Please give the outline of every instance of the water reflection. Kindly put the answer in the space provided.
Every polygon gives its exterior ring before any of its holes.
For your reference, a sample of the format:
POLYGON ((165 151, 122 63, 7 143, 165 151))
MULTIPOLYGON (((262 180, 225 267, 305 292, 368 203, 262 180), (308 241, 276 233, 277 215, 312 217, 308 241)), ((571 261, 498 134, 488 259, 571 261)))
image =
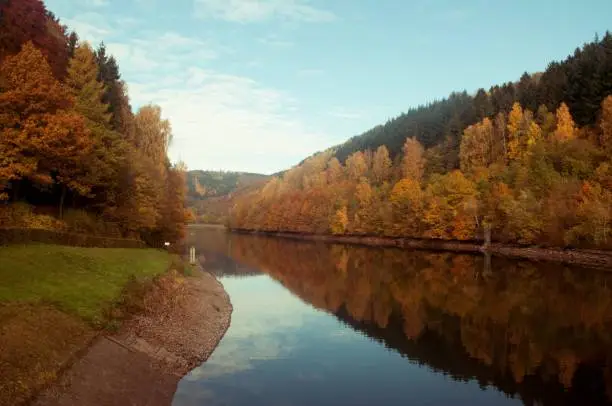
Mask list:
POLYGON ((261 271, 237 262, 231 257, 232 245, 231 234, 227 233, 224 228, 211 226, 211 227, 200 226, 188 229, 187 242, 186 246, 195 247, 198 260, 205 266, 208 271, 219 277, 224 276, 246 277, 261 274, 261 271))
POLYGON ((379 404, 443 404, 468 402, 472 404, 502 404, 519 397, 524 404, 566 405, 606 404, 612 389, 612 372, 609 361, 612 351, 612 299, 607 274, 564 267, 493 259, 489 268, 481 257, 321 244, 239 235, 225 235, 224 255, 246 269, 260 269, 278 282, 261 275, 247 280, 223 279, 236 308, 229 333, 209 362, 181 384, 176 404, 195 404, 204 399, 215 404, 366 404, 376 398, 379 404), (303 388, 320 390, 323 395, 302 394, 310 403, 297 398, 303 388), (283 381, 289 393, 269 387, 283 381), (289 291, 317 309, 296 301, 289 291), (477 387, 493 387, 505 396, 477 387))

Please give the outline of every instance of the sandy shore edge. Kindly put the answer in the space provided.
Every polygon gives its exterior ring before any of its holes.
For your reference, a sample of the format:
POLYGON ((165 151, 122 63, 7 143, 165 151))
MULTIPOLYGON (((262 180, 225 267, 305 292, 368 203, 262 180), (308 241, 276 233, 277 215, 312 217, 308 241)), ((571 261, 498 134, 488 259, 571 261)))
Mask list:
POLYGON ((170 405, 179 381, 193 369, 207 360, 222 339, 230 325, 232 309, 230 298, 220 282, 211 274, 198 267, 192 276, 178 278, 180 299, 155 307, 154 311, 136 314, 122 326, 118 333, 98 336, 81 357, 74 362, 53 385, 37 396, 30 404, 37 406, 104 406, 127 405, 160 406, 170 405))

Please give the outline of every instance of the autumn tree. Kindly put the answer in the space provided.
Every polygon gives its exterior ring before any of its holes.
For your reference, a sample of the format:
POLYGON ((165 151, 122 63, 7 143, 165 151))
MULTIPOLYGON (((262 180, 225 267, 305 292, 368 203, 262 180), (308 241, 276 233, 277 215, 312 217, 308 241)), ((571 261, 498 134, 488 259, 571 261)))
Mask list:
POLYGON ((542 131, 542 135, 546 138, 552 134, 555 128, 556 123, 556 119, 555 114, 549 111, 546 105, 539 105, 536 116, 536 122, 540 127, 542 131))
POLYGON ((331 233, 336 235, 340 235, 345 233, 348 227, 349 222, 348 217, 347 207, 343 205, 341 208, 337 209, 332 218, 330 222, 330 229, 331 233))
POLYGON ((427 225, 426 235, 436 238, 448 238, 467 239, 474 238, 480 222, 477 200, 477 191, 475 185, 458 170, 445 175, 435 175, 427 187, 426 206, 424 216, 424 220, 427 225))
POLYGON ((512 110, 509 114, 507 127, 508 133, 508 158, 511 160, 521 160, 528 156, 530 150, 536 142, 540 139, 542 134, 540 128, 533 118, 533 113, 528 110, 523 110, 519 103, 514 103, 512 110))
POLYGON ((502 111, 495 116, 493 128, 493 140, 492 149, 491 153, 494 161, 501 161, 505 162, 507 155, 508 157, 507 142, 507 120, 506 116, 502 111))
POLYGON ((161 107, 154 105, 141 106, 135 117, 135 137, 133 141, 134 147, 143 153, 157 166, 159 171, 162 176, 167 164, 167 154, 168 148, 172 140, 172 132, 169 120, 161 118, 161 107))
POLYGON ((508 132, 508 158, 511 160, 519 159, 522 155, 521 140, 523 137, 523 109, 519 103, 514 103, 512 109, 509 114, 507 126, 508 132))
POLYGON ((461 143, 460 154, 461 170, 467 173, 471 171, 475 168, 485 168, 492 163, 492 151, 494 130, 492 122, 486 117, 482 122, 469 126, 464 132, 461 143))
MULTIPOLYGON (((83 177, 85 161, 83 159, 91 148, 90 135, 81 116, 71 110, 73 100, 67 88, 54 78, 50 67, 41 51, 37 48, 29 41, 17 55, 8 57, 0 67, 0 74, 6 90, 0 94, 0 108, 4 113, 0 119, 0 148, 5 154, 3 159, 7 165, 2 171, 3 182, 25 178, 29 178, 39 183, 47 184, 60 183, 64 189, 61 196, 65 196, 65 187, 83 196, 89 193, 91 186, 83 177)), ((63 198, 60 202, 60 211, 63 204, 63 198)))
POLYGON ((95 57, 94 51, 88 43, 81 43, 75 48, 74 55, 70 62, 68 70, 68 76, 65 82, 70 88, 75 98, 75 109, 87 119, 92 129, 108 129, 110 125, 110 119, 111 115, 108 111, 108 105, 103 102, 105 87, 103 83, 98 81, 99 72, 95 57))
POLYGON ((367 175, 368 167, 365 159, 365 155, 361 152, 356 152, 349 157, 346 162, 346 168, 348 175, 351 180, 356 181, 363 177, 367 175))
POLYGON ((0 3, 0 64, 7 56, 19 53, 23 45, 30 42, 44 55, 55 77, 62 80, 65 75, 69 54, 65 30, 58 22, 49 18, 47 10, 41 0, 5 0, 0 3))
POLYGON ((556 112, 556 127, 552 137, 558 141, 566 141, 575 138, 576 134, 576 127, 568 107, 565 103, 561 103, 559 107, 556 112))
POLYGON ((602 101, 601 111, 600 126, 600 144, 608 153, 612 152, 612 94, 602 101))
POLYGON ((93 49, 86 43, 82 43, 75 48, 74 55, 70 62, 66 81, 75 99, 75 110, 85 118, 88 128, 91 133, 92 153, 87 159, 87 163, 92 184, 100 189, 112 187, 117 175, 117 170, 124 155, 125 144, 121 141, 119 134, 112 130, 110 124, 111 115, 108 111, 109 107, 103 101, 105 90, 104 84, 98 81, 99 72, 93 49))
POLYGON ((581 245, 585 243, 597 246, 604 246, 612 237, 612 191, 603 189, 599 184, 589 182, 584 182, 576 198, 578 204, 577 213, 578 220, 577 224, 567 231, 565 237, 566 242, 572 244, 581 245))
POLYGON ((380 184, 385 181, 390 177, 391 171, 391 165, 392 163, 389 154, 388 149, 383 145, 377 149, 373 158, 372 171, 372 175, 373 179, 376 184, 380 184))
POLYGON ((368 233, 373 217, 374 192, 369 182, 366 178, 362 177, 356 187, 355 194, 355 198, 357 202, 357 209, 353 220, 351 223, 355 232, 360 233, 368 233))
POLYGON ((422 180, 425 166, 424 149, 423 147, 416 138, 412 137, 413 138, 407 138, 404 144, 403 150, 402 173, 404 178, 414 179, 419 182, 422 180))
POLYGON ((159 241, 181 241, 184 237, 184 225, 187 221, 188 217, 188 212, 185 208, 185 198, 187 190, 186 175, 186 167, 182 161, 171 167, 168 171, 166 186, 164 192, 164 200, 161 207, 160 219, 158 223, 159 241))
POLYGON ((341 181, 344 176, 344 168, 340 162, 335 156, 328 161, 326 172, 327 174, 327 180, 329 184, 337 184, 341 181))
POLYGON ((423 205, 423 195, 420 184, 417 180, 410 178, 406 178, 401 180, 394 185, 390 195, 390 200, 393 210, 393 235, 420 237, 421 231, 420 227, 423 205))

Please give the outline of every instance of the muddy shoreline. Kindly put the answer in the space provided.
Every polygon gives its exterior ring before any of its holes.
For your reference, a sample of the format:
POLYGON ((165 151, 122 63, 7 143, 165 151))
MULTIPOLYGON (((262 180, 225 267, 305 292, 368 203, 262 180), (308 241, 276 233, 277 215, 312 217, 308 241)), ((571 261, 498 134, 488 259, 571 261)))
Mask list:
MULTIPOLYGON (((84 352, 59 378, 56 382, 37 396, 30 404, 36 406, 67 406, 71 405, 90 406, 98 405, 113 406, 131 405, 140 406, 166 406, 171 404, 179 382, 185 375, 208 359, 230 326, 232 306, 228 295, 219 281, 211 274, 198 267, 193 276, 177 278, 172 291, 181 297, 177 300, 166 300, 149 311, 135 314, 125 322, 117 333, 99 335, 84 352)), ((152 296, 161 292, 151 292, 152 296)))
POLYGON ((481 242, 473 241, 443 240, 387 237, 347 235, 334 236, 334 235, 257 231, 240 229, 228 229, 232 233, 259 235, 298 240, 313 241, 379 247, 392 247, 404 249, 409 249, 481 254, 489 253, 494 256, 498 256, 536 261, 548 261, 601 269, 612 270, 612 251, 577 249, 548 248, 527 246, 509 245, 498 243, 493 243, 485 249, 481 242))

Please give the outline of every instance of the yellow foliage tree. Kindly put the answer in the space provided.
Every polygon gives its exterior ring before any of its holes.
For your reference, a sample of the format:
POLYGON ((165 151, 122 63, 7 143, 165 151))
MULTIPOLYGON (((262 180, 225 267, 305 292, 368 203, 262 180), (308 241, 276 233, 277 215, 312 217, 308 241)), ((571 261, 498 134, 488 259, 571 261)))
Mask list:
POLYGON ((461 170, 467 173, 476 168, 483 168, 488 166, 492 161, 492 150, 494 129, 493 124, 490 119, 484 118, 482 122, 472 125, 465 129, 463 135, 460 147, 460 160, 461 170))
POLYGON ((344 168, 340 162, 336 157, 334 157, 328 161, 326 172, 327 176, 327 181, 330 185, 332 184, 336 184, 340 182, 344 176, 344 168))
POLYGON ((375 183, 380 184, 385 181, 390 177, 391 173, 391 161, 388 150, 385 145, 381 145, 376 151, 373 158, 372 171, 372 175, 375 183))
POLYGON ((367 174, 368 168, 366 161, 365 156, 362 152, 359 151, 349 156, 346 162, 346 166, 348 174, 350 179, 354 181, 358 181, 367 174))
POLYGON ((542 131, 539 125, 535 121, 531 120, 528 125, 526 136, 526 143, 525 148, 528 152, 542 136, 542 131))
POLYGON ((521 131, 523 119, 523 110, 519 102, 515 102, 508 116, 507 131, 508 129, 508 148, 507 153, 510 160, 518 159, 521 155, 521 131))
POLYGON ((426 193, 427 204, 424 213, 424 220, 427 225, 426 235, 436 238, 446 238, 469 239, 474 237, 479 224, 478 207, 476 203, 478 195, 475 184, 464 176, 461 171, 456 170, 445 175, 435 175, 428 186, 426 193))
POLYGON ((556 128, 552 136, 558 141, 565 141, 576 138, 576 128, 575 124, 568 107, 565 103, 561 103, 559 107, 556 112, 556 128))
POLYGON ((407 138, 403 147, 402 176, 405 178, 413 179, 419 182, 422 180, 426 161, 424 155, 425 152, 423 147, 415 137, 407 138))
POLYGON ((395 235, 416 236, 420 236, 420 218, 422 214, 423 204, 423 195, 420 184, 414 179, 407 178, 401 180, 394 185, 389 198, 392 204, 393 216, 393 226, 394 230, 392 230, 395 235))
POLYGON ((508 134, 507 155, 510 160, 521 160, 529 156, 531 149, 542 136, 542 130, 533 117, 533 113, 528 110, 523 110, 519 103, 516 102, 508 116, 508 122, 507 126, 508 134))
POLYGON ((335 212, 330 222, 330 230, 332 234, 337 235, 343 234, 347 231, 349 221, 348 218, 347 206, 343 206, 335 212))

